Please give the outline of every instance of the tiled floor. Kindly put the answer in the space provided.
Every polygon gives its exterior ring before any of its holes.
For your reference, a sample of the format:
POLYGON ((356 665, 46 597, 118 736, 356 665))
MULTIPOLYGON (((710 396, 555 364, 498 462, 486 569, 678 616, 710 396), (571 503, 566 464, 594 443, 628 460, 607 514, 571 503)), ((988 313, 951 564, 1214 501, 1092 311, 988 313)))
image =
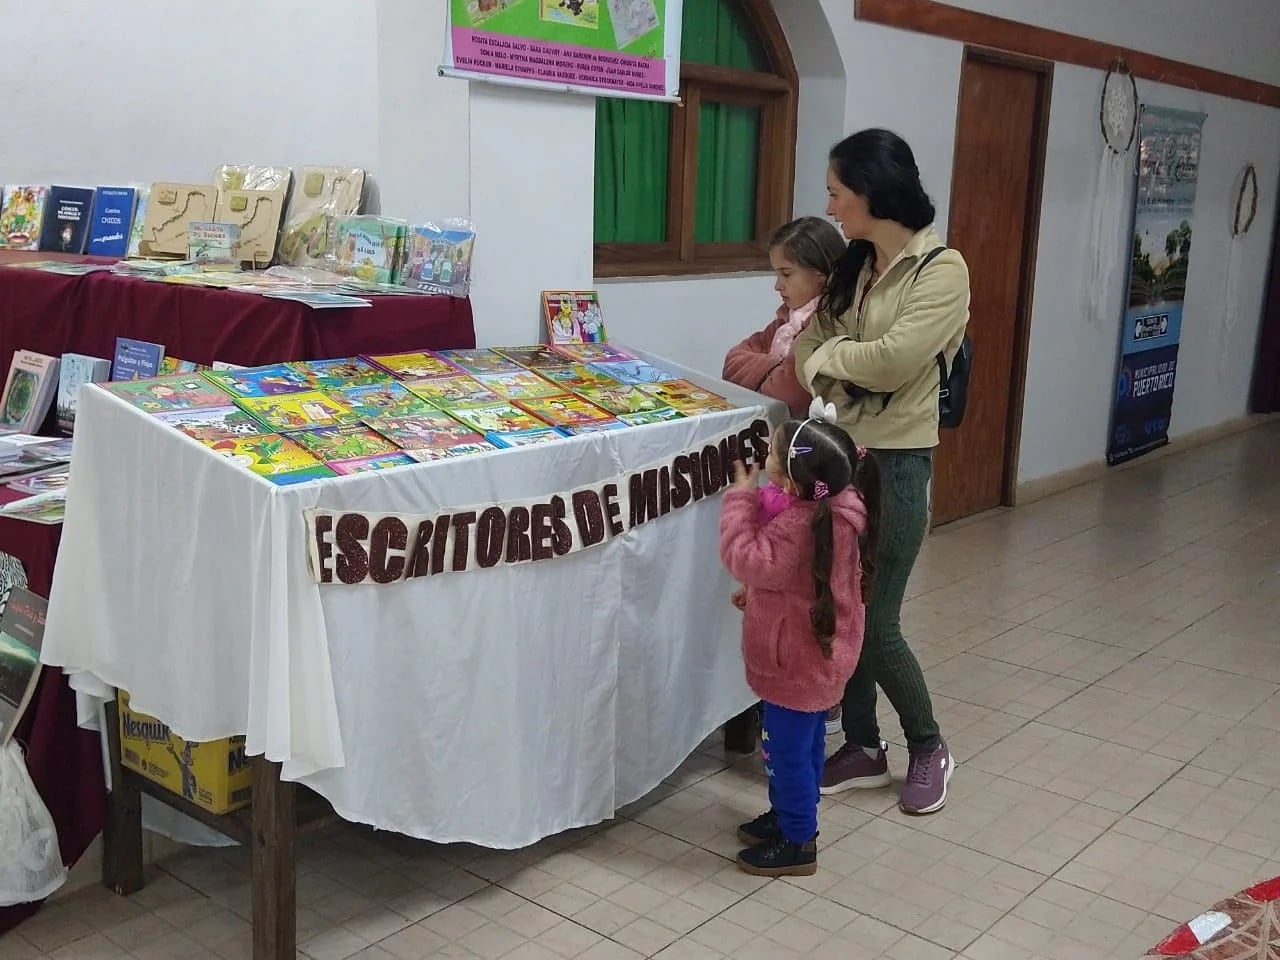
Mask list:
MULTIPOLYGON (((887 960, 1135 960, 1174 928, 1224 897, 1280 872, 1280 484, 1275 480, 1280 425, 1270 425, 1199 450, 1139 466, 1046 501, 943 531, 930 540, 914 582, 905 624, 926 668, 944 728, 960 761, 948 806, 936 816, 911 820, 897 812, 893 790, 872 791, 823 802, 820 872, 810 879, 764 883, 736 872, 733 826, 762 809, 765 791, 757 760, 729 763, 711 741, 655 793, 612 824, 559 837, 517 854, 428 845, 345 826, 305 841, 299 884, 299 955, 316 960, 458 958, 533 960, 880 958, 887 960)), ((64 899, 0 942, 0 960, 249 958, 248 875, 243 851, 193 851, 154 870, 147 890, 127 901, 93 889, 64 899)), ((899 744, 890 759, 900 777, 905 753, 899 744)))

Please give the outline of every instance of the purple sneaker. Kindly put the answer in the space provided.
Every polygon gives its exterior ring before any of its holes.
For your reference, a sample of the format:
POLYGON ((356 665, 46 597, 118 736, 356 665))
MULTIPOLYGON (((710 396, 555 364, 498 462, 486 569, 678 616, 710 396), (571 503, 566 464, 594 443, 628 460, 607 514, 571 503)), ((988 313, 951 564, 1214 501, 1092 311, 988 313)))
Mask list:
POLYGON ((861 747, 846 743, 826 761, 820 786, 820 794, 825 795, 835 795, 854 789, 880 788, 889 785, 891 781, 887 761, 887 744, 882 742, 878 750, 870 752, 861 747))
POLYGON ((941 809, 946 803, 949 782, 953 772, 954 763, 946 743, 941 740, 935 749, 926 751, 910 750, 909 767, 900 802, 903 813, 917 815, 930 814, 941 809))

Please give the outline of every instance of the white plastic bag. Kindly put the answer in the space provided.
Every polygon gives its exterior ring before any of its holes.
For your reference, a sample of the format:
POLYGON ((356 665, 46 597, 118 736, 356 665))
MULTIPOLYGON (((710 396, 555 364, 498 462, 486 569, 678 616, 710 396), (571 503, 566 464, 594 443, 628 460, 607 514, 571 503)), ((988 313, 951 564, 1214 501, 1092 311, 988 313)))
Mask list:
POLYGON ((48 810, 30 778, 22 751, 15 740, 0 748, 0 907, 46 899, 65 882, 67 872, 62 862, 55 825, 48 810))

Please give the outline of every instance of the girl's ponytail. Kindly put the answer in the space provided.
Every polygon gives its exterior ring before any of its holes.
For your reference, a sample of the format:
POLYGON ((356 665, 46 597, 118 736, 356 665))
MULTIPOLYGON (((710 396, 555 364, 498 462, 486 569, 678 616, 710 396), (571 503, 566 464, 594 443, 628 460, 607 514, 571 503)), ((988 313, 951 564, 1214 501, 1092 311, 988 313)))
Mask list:
POLYGON ((881 474, 878 462, 873 453, 867 451, 860 458, 854 479, 854 485, 863 499, 867 520, 866 527, 859 541, 860 564, 862 577, 861 590, 864 604, 870 604, 872 596, 876 571, 876 558, 880 533, 882 501, 881 490, 881 474))
POLYGON ((812 521, 812 532, 814 547, 813 569, 815 592, 815 600, 811 610, 811 624, 817 641, 826 659, 832 659, 832 642, 836 627, 836 613, 835 600, 830 581, 834 551, 833 519, 829 502, 823 498, 817 502, 812 521))

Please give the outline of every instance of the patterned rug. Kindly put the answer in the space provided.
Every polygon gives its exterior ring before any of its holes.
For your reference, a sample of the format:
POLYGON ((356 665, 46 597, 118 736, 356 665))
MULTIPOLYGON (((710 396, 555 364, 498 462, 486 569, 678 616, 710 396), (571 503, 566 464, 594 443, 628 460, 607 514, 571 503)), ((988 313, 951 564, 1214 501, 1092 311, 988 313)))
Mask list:
POLYGON ((1180 927, 1148 953, 1146 957, 1179 960, 1280 960, 1280 876, 1250 888, 1217 904, 1213 908, 1180 927))

